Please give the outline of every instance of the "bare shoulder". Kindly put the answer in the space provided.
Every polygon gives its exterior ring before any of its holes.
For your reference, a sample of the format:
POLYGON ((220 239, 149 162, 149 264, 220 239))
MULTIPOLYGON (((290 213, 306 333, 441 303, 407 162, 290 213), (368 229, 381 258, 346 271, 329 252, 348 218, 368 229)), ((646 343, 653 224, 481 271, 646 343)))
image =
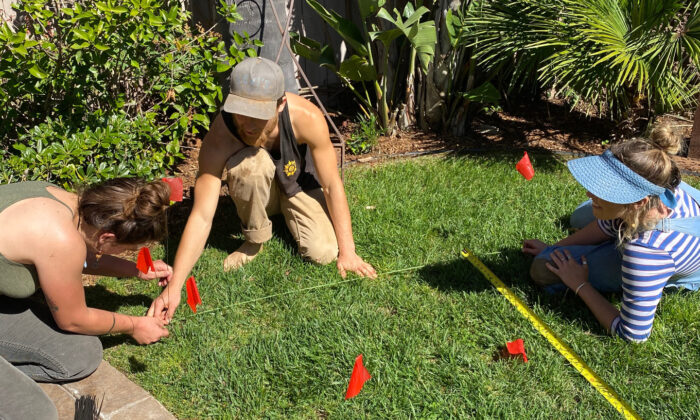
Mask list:
POLYGON ((296 137, 299 143, 314 144, 330 142, 327 122, 320 108, 308 100, 298 95, 291 93, 286 93, 287 100, 291 123, 296 137))
POLYGON ((205 173, 220 177, 222 173, 228 158, 243 148, 244 144, 234 136, 226 125, 220 112, 212 123, 210 128, 202 143, 198 158, 200 174, 205 173))
POLYGON ((0 223, 5 226, 0 244, 0 252, 7 258, 13 261, 25 264, 35 264, 40 260, 48 257, 69 260, 74 260, 84 259, 86 251, 85 242, 73 223, 73 215, 64 205, 57 201, 49 198, 39 197, 25 200, 5 209, 0 215, 0 223))

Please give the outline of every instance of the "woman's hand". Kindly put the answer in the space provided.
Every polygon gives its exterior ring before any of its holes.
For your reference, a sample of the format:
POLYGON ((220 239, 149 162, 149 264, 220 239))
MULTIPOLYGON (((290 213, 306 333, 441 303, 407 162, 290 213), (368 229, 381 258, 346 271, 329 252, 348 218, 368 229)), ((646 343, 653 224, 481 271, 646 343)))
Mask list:
POLYGON ((150 344, 159 341, 161 338, 169 336, 169 332, 161 319, 150 317, 133 317, 133 330, 131 334, 135 341, 140 344, 150 344))
POLYGON ((377 275, 375 270, 372 265, 366 262, 356 254, 352 253, 351 255, 339 255, 337 261, 337 268, 342 278, 346 278, 346 271, 351 271, 362 277, 366 276, 375 279, 377 275))
POLYGON ((181 300, 181 290, 170 290, 171 286, 167 285, 163 290, 159 296, 153 301, 147 313, 147 317, 154 317, 162 321, 166 325, 170 323, 181 300))
POLYGON ((138 273, 138 277, 143 280, 159 279, 158 284, 160 286, 166 286, 169 282, 172 276, 173 272, 172 267, 161 260, 153 261, 155 271, 149 269, 147 273, 144 273, 140 271, 138 273))
POLYGON ((536 239, 530 239, 523 241, 522 249, 521 249, 523 253, 535 256, 539 255, 544 249, 549 246, 545 243, 536 239))
POLYGON ((572 289, 575 289, 584 283, 588 281, 588 267, 586 257, 582 255, 582 264, 578 264, 568 250, 561 251, 556 249, 550 256, 552 261, 545 264, 547 268, 561 278, 562 282, 572 289))

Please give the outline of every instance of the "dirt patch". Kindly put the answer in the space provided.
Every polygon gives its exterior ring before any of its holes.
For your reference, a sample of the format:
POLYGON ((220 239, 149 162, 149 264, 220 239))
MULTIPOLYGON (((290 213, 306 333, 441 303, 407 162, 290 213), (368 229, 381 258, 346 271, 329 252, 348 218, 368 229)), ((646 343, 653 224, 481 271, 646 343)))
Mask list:
MULTIPOLYGON (((507 110, 477 117, 471 125, 471 132, 461 137, 416 131, 402 133, 394 138, 380 137, 378 146, 370 153, 359 155, 346 154, 346 161, 361 163, 403 154, 409 155, 442 150, 478 150, 482 151, 525 150, 556 151, 577 154, 601 154, 608 145, 621 140, 641 135, 640 130, 647 124, 642 117, 634 121, 629 119, 618 124, 608 119, 586 114, 577 110, 570 110, 566 104, 560 102, 539 100, 530 102, 511 105, 507 110)), ((658 121, 667 121, 687 143, 690 137, 692 126, 692 112, 675 115, 662 116, 658 121)), ((686 171, 700 173, 700 164, 698 160, 678 156, 674 158, 679 166, 686 171)), ((344 136, 352 132, 353 124, 344 124, 344 136)))
MULTIPOLYGON (((536 101, 511 104, 506 110, 478 117, 471 123, 471 132, 460 137, 416 130, 403 132, 392 138, 380 136, 377 146, 369 153, 358 155, 346 154, 346 162, 360 164, 400 156, 409 156, 435 152, 459 150, 498 151, 526 150, 531 151, 553 151, 576 154, 600 154, 612 143, 639 135, 646 122, 644 118, 628 119, 618 124, 608 119, 593 115, 587 115, 581 110, 571 110, 565 103, 554 100, 534 100, 536 101)), ((186 198, 191 197, 197 172, 197 161, 201 139, 194 138, 186 140, 181 149, 187 157, 177 168, 175 175, 182 177, 186 198)), ((658 120, 668 122, 687 142, 691 134, 693 113, 687 112, 676 115, 665 115, 658 120)), ((346 114, 331 111, 331 116, 343 135, 348 137, 355 126, 346 114)), ((681 156, 673 157, 681 169, 694 173, 700 173, 700 161, 681 156)), ((180 204, 177 213, 186 218, 189 208, 180 204)))

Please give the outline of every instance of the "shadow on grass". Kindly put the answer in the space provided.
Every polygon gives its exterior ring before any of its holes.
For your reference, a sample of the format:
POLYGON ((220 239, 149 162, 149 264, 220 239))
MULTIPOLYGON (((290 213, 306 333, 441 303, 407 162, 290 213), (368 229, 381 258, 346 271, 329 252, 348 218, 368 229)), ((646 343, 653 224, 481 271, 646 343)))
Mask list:
MULTIPOLYGON (((605 331, 582 301, 575 297, 571 292, 550 294, 530 282, 528 273, 532 258, 522 253, 520 249, 502 248, 500 251, 478 257, 490 271, 518 296, 523 297, 526 302, 535 302, 546 311, 553 312, 567 323, 574 321, 580 324, 583 329, 604 335, 605 331)), ((420 279, 432 287, 447 293, 470 291, 475 292, 496 289, 486 276, 464 257, 453 261, 429 265, 417 271, 420 279)), ((604 295, 609 299, 614 295, 604 295)))
POLYGON ((134 356, 132 355, 133 356, 129 356, 128 360, 129 364, 129 371, 132 373, 139 373, 144 372, 146 371, 148 366, 144 363, 140 361, 134 356))
POLYGON ((122 334, 118 335, 114 335, 100 336, 99 338, 102 344, 103 349, 105 350, 110 348, 119 346, 125 344, 130 344, 137 345, 135 341, 127 334, 122 334))
POLYGON ((476 268, 465 259, 459 259, 433 264, 421 268, 418 272, 419 279, 434 288, 448 293, 468 291, 480 292, 491 287, 489 282, 480 273, 476 268))
MULTIPOLYGON (((242 232, 241 225, 234 203, 228 195, 219 196, 217 207, 212 224, 212 228, 207 241, 207 246, 215 248, 228 254, 233 252, 245 242, 240 237, 242 232)), ((168 238, 160 243, 166 248, 167 261, 173 261, 187 221, 193 205, 193 200, 190 197, 169 210, 168 219, 168 238)), ((273 236, 278 237, 293 249, 297 248, 296 243, 287 228, 282 215, 275 215, 269 218, 272 222, 273 236)))
POLYGON ((527 150, 535 172, 536 177, 538 172, 544 173, 560 171, 563 166, 562 157, 557 154, 545 149, 532 149, 488 150, 489 149, 479 150, 466 148, 456 150, 446 155, 444 159, 467 158, 474 158, 488 162, 511 162, 514 170, 516 165, 523 155, 523 151, 527 150))
MULTIPOLYGON (((513 263, 505 264, 492 263, 492 271, 510 288, 517 289, 523 294, 528 302, 535 302, 545 310, 556 313, 559 317, 568 322, 573 321, 580 323, 583 328, 604 335, 605 331, 595 318, 583 301, 574 296, 573 292, 567 289, 556 292, 549 292, 531 282, 529 272, 533 257, 523 254, 520 249, 502 248, 499 255, 506 255, 505 259, 513 263), (510 278, 516 281, 506 281, 510 278)), ((610 301, 614 294, 603 294, 610 301)))
POLYGON ((153 296, 149 296, 144 294, 135 294, 121 295, 109 290, 101 284, 84 287, 87 306, 114 312, 118 311, 122 306, 143 306, 145 312, 153 300, 153 296))

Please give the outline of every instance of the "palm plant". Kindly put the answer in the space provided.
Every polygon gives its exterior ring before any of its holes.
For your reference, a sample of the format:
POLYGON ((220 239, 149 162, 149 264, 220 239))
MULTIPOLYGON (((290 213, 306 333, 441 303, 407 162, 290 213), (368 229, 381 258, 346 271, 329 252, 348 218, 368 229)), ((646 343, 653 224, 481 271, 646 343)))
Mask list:
POLYGON ((501 71, 508 75, 509 88, 522 88, 536 83, 542 88, 550 88, 575 100, 583 100, 618 117, 631 108, 640 106, 648 111, 663 112, 692 106, 700 87, 700 0, 519 0, 478 1, 468 21, 470 39, 478 61, 488 71, 501 71))
POLYGON ((438 32, 433 62, 421 82, 419 92, 418 114, 420 126, 425 129, 447 132, 457 136, 462 136, 468 131, 472 118, 477 112, 490 105, 497 104, 500 100, 500 92, 492 85, 491 81, 497 72, 478 72, 474 56, 474 48, 470 48, 471 39, 468 33, 470 29, 467 20, 474 5, 472 1, 453 2, 449 0, 441 0, 435 6, 435 22, 438 32))
MULTIPOLYGON (((422 16, 429 10, 422 6, 416 9, 411 2, 407 3, 401 13, 395 8, 392 14, 384 8, 385 0, 357 0, 362 23, 359 28, 351 21, 324 7, 316 0, 306 0, 310 7, 314 9, 323 20, 337 32, 352 49, 352 53, 340 62, 336 62, 335 53, 330 45, 322 45, 318 42, 295 33, 291 34, 291 45, 295 53, 333 71, 355 96, 363 113, 368 117, 372 114, 376 116, 383 130, 389 132, 395 128, 397 114, 401 100, 396 99, 396 86, 389 81, 396 80, 398 72, 389 65, 390 47, 395 40, 404 38, 409 46, 410 54, 406 92, 404 102, 410 101, 413 82, 415 63, 419 62, 421 70, 425 72, 433 57, 436 37, 433 20, 421 21, 422 16), (382 21, 392 24, 383 26, 382 21)), ((407 113, 413 114, 411 106, 407 113)))

